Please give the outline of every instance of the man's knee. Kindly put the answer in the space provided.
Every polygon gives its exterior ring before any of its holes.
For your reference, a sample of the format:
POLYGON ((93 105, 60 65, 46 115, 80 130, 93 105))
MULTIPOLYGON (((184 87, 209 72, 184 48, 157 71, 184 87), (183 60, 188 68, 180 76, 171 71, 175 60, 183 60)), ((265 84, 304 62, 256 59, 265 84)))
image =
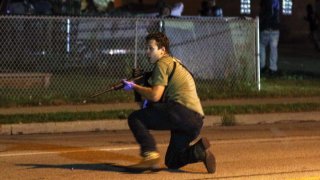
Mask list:
POLYGON ((171 149, 171 150, 169 149, 166 154, 165 161, 165 165, 170 169, 178 169, 182 166, 180 165, 179 164, 179 154, 181 153, 175 152, 177 151, 171 149))
POLYGON ((165 161, 165 165, 170 169, 179 169, 180 168, 177 164, 173 158, 166 158, 165 161))

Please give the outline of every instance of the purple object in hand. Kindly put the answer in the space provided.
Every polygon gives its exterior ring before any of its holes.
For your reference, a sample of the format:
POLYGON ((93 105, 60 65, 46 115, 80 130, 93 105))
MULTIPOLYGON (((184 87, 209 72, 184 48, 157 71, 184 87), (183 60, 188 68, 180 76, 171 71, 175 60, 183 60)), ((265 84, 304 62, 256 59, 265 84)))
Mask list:
POLYGON ((126 91, 130 91, 134 89, 133 88, 135 84, 134 82, 128 81, 126 81, 125 79, 123 80, 122 81, 124 85, 123 89, 126 91))

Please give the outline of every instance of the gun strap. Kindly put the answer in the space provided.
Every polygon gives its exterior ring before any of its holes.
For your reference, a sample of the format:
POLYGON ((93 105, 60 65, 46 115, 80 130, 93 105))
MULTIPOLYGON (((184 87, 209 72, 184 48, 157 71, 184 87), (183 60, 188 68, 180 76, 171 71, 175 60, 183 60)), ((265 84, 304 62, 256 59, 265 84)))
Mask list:
POLYGON ((190 75, 194 78, 193 73, 191 73, 191 71, 181 62, 182 61, 176 58, 172 57, 173 59, 179 63, 182 67, 186 69, 186 71, 188 71, 190 75))
POLYGON ((165 85, 165 88, 161 98, 160 98, 159 102, 165 102, 164 94, 165 94, 167 87, 168 86, 171 79, 175 71, 176 67, 176 61, 172 61, 174 62, 173 68, 168 78, 168 82, 166 87, 165 85))
POLYGON ((176 62, 174 61, 173 69, 168 78, 168 85, 169 83, 169 82, 171 79, 175 71, 176 67, 176 62))
MULTIPOLYGON (((187 72, 188 70, 188 72, 192 77, 194 80, 194 77, 190 70, 183 64, 180 60, 173 57, 171 57, 175 60, 173 60, 174 64, 173 69, 168 78, 168 83, 169 84, 170 81, 175 71, 176 67, 176 63, 179 63, 187 72)), ((167 87, 166 85, 165 89, 161 98, 159 102, 165 102, 164 95, 167 88, 168 84, 167 87)))

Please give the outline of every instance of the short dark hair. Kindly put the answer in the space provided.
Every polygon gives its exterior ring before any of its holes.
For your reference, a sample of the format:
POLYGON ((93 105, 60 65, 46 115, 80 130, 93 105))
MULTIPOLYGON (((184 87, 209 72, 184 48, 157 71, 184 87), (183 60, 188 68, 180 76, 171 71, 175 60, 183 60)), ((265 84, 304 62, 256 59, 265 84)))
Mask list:
POLYGON ((151 40, 155 40, 157 44, 158 48, 166 47, 165 48, 167 53, 170 54, 169 44, 170 44, 168 37, 163 33, 161 32, 154 32, 156 33, 151 33, 147 35, 146 40, 147 42, 151 40))

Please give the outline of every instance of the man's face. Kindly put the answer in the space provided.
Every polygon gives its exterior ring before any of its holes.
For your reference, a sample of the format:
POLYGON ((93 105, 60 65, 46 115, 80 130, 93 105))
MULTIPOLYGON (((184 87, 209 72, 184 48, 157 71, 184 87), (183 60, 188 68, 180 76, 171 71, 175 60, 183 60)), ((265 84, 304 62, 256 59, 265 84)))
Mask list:
POLYGON ((154 63, 161 58, 166 54, 165 48, 163 47, 159 49, 155 40, 152 39, 147 42, 147 55, 149 59, 150 64, 151 63, 154 63))

